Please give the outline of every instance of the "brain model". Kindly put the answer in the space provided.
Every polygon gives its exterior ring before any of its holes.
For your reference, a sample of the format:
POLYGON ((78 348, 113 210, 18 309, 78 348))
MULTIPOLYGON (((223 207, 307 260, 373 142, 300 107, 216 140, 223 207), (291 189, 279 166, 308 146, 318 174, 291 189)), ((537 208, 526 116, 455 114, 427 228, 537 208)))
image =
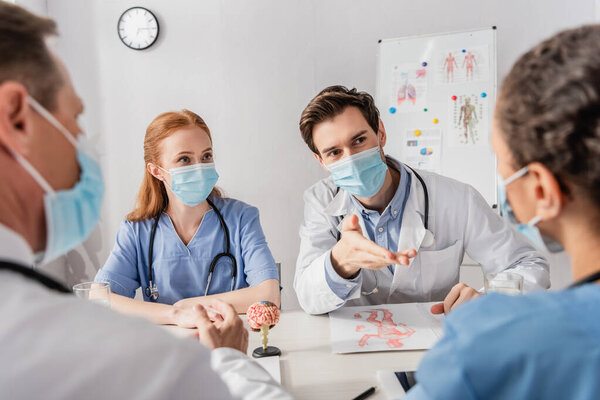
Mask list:
POLYGON ((248 323, 253 330, 260 330, 264 326, 273 327, 279 320, 280 313, 278 307, 274 304, 268 301, 262 301, 252 304, 248 309, 246 315, 248 323))

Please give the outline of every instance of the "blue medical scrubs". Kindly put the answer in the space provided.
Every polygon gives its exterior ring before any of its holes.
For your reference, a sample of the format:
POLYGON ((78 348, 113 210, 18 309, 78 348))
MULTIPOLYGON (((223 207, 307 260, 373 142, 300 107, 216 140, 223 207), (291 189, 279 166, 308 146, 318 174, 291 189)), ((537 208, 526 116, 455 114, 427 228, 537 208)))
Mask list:
POLYGON ((515 297, 496 294, 490 294, 461 306, 449 314, 444 323, 445 329, 444 338, 426 354, 417 373, 418 384, 409 391, 405 400, 430 400, 434 399, 453 400, 481 399, 498 400, 564 399, 575 400, 600 399, 600 284, 588 284, 580 287, 559 292, 541 292, 515 297))
MULTIPOLYGON (((204 295, 207 282, 210 263, 217 254, 225 251, 224 231, 214 210, 209 210, 205 215, 196 233, 187 246, 180 239, 169 216, 165 212, 161 215, 156 231, 153 252, 153 276, 159 292, 159 303, 172 304, 182 299, 204 295)), ((221 213, 230 232, 230 250, 237 262, 237 276, 234 283, 234 290, 257 285, 268 279, 279 279, 277 268, 260 225, 258 209, 238 200, 211 196, 210 198, 221 213)), ((94 281, 108 281, 114 293, 131 298, 135 296, 135 290, 141 286, 145 301, 152 301, 146 296, 145 289, 148 285, 148 250, 154 218, 136 222, 123 221, 118 232, 115 245, 106 263, 97 273, 94 281)), ((232 263, 228 258, 221 258, 214 271, 208 294, 215 294, 230 291, 232 263)))

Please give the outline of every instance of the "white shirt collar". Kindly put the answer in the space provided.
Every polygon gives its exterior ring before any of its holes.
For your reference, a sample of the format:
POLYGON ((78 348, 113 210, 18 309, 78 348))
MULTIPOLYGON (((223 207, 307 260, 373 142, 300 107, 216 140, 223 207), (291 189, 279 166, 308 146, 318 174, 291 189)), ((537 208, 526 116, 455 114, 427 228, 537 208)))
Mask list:
POLYGON ((23 237, 1 224, 0 225, 0 260, 7 261, 22 265, 24 266, 33 267, 34 261, 34 255, 29 245, 23 237))

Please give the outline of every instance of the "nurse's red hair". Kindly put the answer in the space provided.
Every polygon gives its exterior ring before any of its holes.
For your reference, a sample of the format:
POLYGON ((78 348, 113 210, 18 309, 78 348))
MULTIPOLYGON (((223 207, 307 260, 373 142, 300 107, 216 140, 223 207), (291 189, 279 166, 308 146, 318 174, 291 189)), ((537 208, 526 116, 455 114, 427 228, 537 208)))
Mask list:
MULTIPOLYGON (((160 155, 160 143, 176 131, 183 128, 196 127, 200 128, 208 135, 212 142, 210 131, 208 127, 202 118, 193 112, 184 109, 178 112, 168 112, 161 114, 154 119, 147 128, 144 143, 144 166, 148 165, 148 163, 159 164, 160 155)), ((164 183, 152 176, 148 170, 144 168, 145 172, 142 184, 139 190, 134 210, 127 215, 127 220, 133 222, 156 217, 165 209, 168 203, 168 199, 164 183)), ((212 190, 211 195, 221 196, 220 191, 216 187, 212 190)))

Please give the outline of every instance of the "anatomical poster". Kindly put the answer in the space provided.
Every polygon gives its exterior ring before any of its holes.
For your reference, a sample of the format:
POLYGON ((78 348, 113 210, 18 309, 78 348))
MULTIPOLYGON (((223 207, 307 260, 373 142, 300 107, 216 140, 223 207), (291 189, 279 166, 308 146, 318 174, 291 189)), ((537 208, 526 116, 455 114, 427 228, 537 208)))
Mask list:
POLYGON ((393 114, 397 113, 416 112, 422 111, 427 105, 427 93, 428 89, 427 76, 427 69, 419 66, 417 63, 412 64, 408 63, 407 64, 395 65, 392 72, 392 84, 389 111, 393 114))
POLYGON ((438 84, 446 84, 450 85, 489 80, 489 59, 488 46, 478 46, 476 47, 467 47, 460 49, 449 49, 445 51, 440 51, 437 56, 435 70, 435 82, 438 84))
POLYGON ((442 330, 441 317, 432 314, 429 310, 434 303, 409 303, 405 304, 392 304, 371 306, 343 307, 329 314, 330 320, 331 342, 333 353, 344 353, 430 349, 442 336, 442 330))

